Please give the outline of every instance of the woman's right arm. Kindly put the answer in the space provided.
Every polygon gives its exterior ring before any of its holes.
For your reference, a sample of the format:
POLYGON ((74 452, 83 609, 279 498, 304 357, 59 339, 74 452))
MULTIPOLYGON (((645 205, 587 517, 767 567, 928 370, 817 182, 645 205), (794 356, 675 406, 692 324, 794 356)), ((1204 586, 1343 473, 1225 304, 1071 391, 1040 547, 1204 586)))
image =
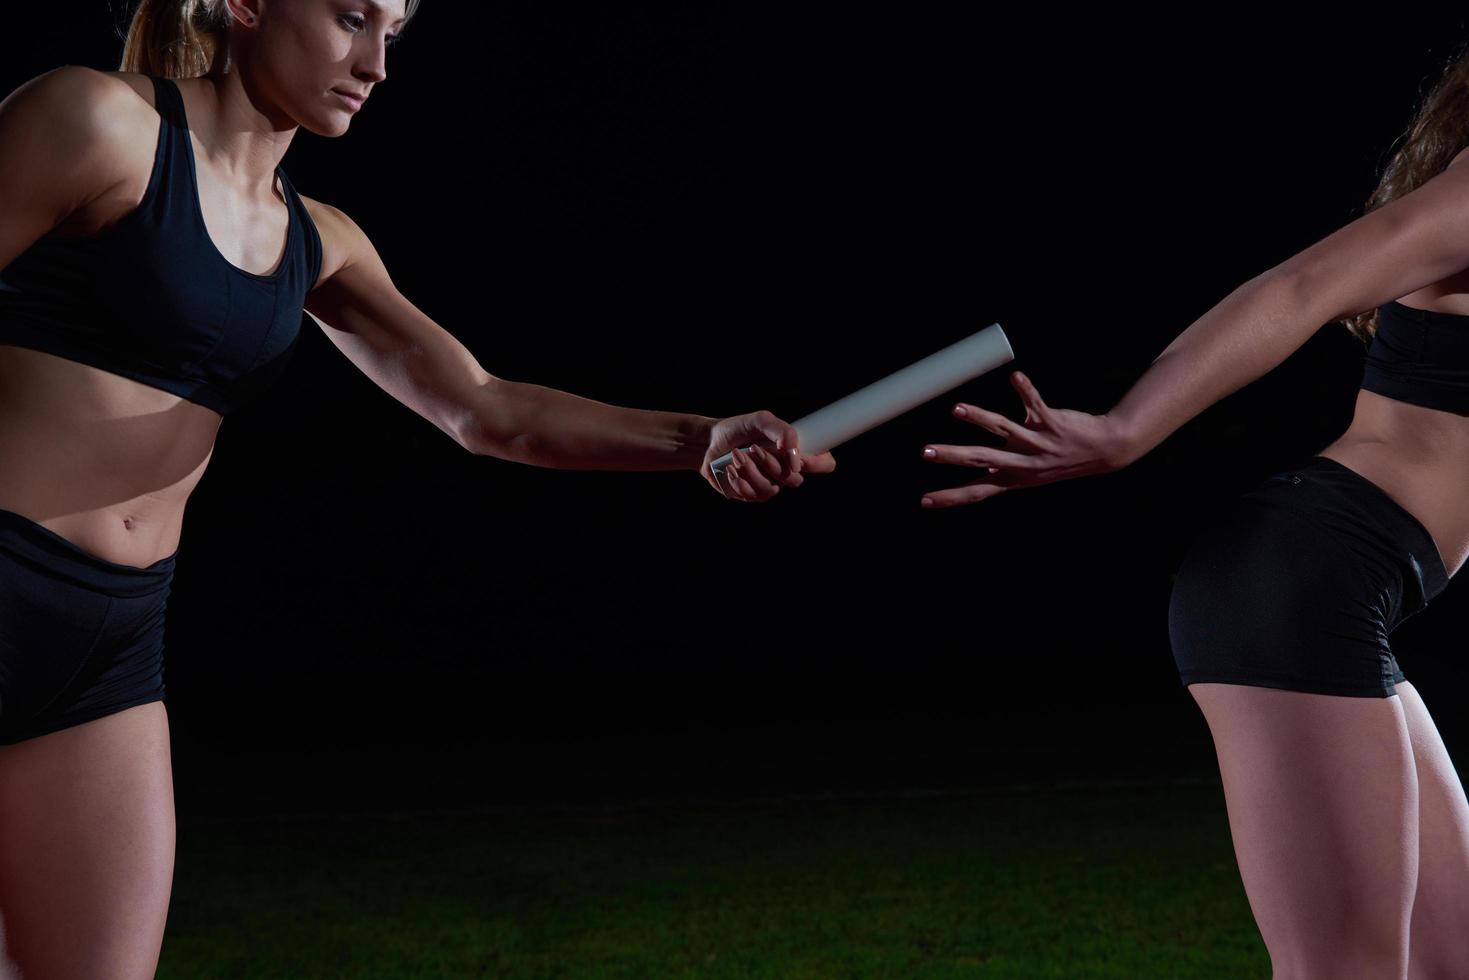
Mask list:
POLYGON ((0 270, 78 209, 125 179, 119 141, 128 138, 125 113, 119 111, 122 98, 131 97, 114 78, 84 66, 68 65, 55 68, 24 83, 0 101, 0 270))
POLYGON ((1019 423, 1000 413, 973 406, 958 406, 956 414, 1006 440, 1004 447, 931 445, 924 449, 924 459, 978 469, 982 475, 961 486, 936 491, 923 497, 924 506, 948 507, 978 502, 1007 490, 1119 469, 1140 458, 1205 408, 1275 368, 1325 324, 1377 307, 1469 268, 1469 154, 1463 151, 1445 170, 1411 192, 1359 218, 1277 266, 1241 285, 1181 333, 1107 414, 1096 415, 1048 406, 1030 380, 1017 370, 1009 380, 1026 405, 1026 418, 1019 423))
POLYGON ((1239 286, 1175 338, 1117 404, 1105 416, 1117 430, 1120 452, 1114 462, 1120 468, 1140 458, 1205 408, 1269 372, 1305 343, 1322 326, 1300 277, 1279 266, 1239 286))
POLYGON ((1357 219, 1265 273, 1241 285, 1191 325, 1166 348, 1106 417, 1116 426, 1122 447, 1120 466, 1138 459, 1203 409, 1278 366, 1324 324, 1374 308, 1469 268, 1469 157, 1462 154, 1443 171, 1413 191, 1357 219))

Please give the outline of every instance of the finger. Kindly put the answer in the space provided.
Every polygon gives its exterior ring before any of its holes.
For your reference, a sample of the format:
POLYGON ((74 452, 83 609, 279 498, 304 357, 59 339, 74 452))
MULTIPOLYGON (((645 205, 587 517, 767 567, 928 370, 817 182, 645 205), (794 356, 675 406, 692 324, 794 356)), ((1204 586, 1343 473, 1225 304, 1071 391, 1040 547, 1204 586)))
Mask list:
POLYGON ((771 486, 769 492, 761 497, 762 501, 774 497, 779 491, 786 480, 786 476, 782 469, 779 458, 762 446, 752 446, 746 458, 757 475, 767 480, 771 486))
POLYGON ((743 455, 737 448, 730 462, 726 468, 726 474, 735 493, 735 499, 746 501, 754 497, 755 491, 744 477, 741 466, 743 455))
POLYGON ((940 509, 974 503, 993 497, 1006 491, 1007 487, 983 480, 979 480, 963 486, 924 494, 922 506, 929 509, 940 509))
POLYGON ((802 471, 812 473, 831 473, 836 467, 836 461, 829 451, 814 455, 801 455, 802 471))
POLYGON ((745 483, 750 486, 754 492, 748 500, 753 504, 762 504, 780 492, 780 488, 766 479, 764 473, 759 472, 759 467, 754 457, 759 447, 751 447, 751 449, 740 462, 740 471, 745 477, 745 483))
POLYGON ((799 472, 801 468, 801 456, 798 446, 800 437, 793 426, 788 425, 776 443, 775 453, 781 461, 794 472, 799 472))
POLYGON ((747 458, 756 464, 756 471, 773 482, 779 482, 784 479, 785 473, 779 457, 762 446, 752 446, 747 458))
POLYGON ((778 455, 768 451, 761 447, 756 447, 763 469, 777 483, 782 486, 797 487, 805 481, 800 471, 799 453, 786 452, 778 455))
POLYGON ((746 452, 737 452, 736 457, 740 462, 739 474, 754 490, 756 496, 765 497, 773 495, 772 486, 769 480, 760 472, 756 463, 752 458, 752 453, 746 452))
POLYGON ((1002 414, 964 403, 955 406, 955 415, 963 420, 979 426, 1007 440, 1013 440, 1025 446, 1034 447, 1038 445, 1030 430, 1002 414))
POLYGON ((1017 371, 1011 374, 1012 384, 1020 395, 1027 409, 1027 422, 1045 420, 1049 413, 1049 407, 1045 405, 1036 389, 1028 377, 1021 372, 1017 371))
POLYGON ((750 458, 749 453, 741 452, 737 454, 739 459, 738 475, 742 482, 747 501, 753 502, 769 494, 769 483, 758 472, 754 463, 750 458))
POLYGON ((961 465, 978 468, 1007 469, 1027 474, 1034 470, 1036 465, 1034 457, 991 447, 932 444, 924 447, 922 457, 928 461, 961 465))
POLYGON ((799 456, 788 453, 780 454, 771 452, 762 447, 758 447, 761 464, 774 481, 780 485, 793 487, 800 486, 805 477, 800 473, 799 456))

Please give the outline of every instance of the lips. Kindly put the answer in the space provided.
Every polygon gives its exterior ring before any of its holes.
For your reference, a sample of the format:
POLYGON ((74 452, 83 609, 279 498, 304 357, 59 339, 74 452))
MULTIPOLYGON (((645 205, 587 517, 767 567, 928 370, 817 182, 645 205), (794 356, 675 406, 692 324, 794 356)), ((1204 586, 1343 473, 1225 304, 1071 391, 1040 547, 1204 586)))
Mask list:
POLYGON ((347 92, 337 89, 330 90, 340 96, 355 108, 360 108, 365 100, 365 96, 347 92))

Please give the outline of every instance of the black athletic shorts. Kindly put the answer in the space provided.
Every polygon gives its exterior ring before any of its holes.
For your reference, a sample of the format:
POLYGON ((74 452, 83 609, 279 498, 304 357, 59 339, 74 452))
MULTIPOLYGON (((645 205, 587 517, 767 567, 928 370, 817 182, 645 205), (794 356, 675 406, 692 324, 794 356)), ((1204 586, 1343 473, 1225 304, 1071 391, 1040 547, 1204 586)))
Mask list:
POLYGON ((141 704, 164 699, 163 654, 164 612, 178 552, 145 567, 114 563, 88 553, 56 533, 16 513, 0 509, 0 744, 9 744, 86 722, 141 704))
POLYGON ((1301 465, 1277 473, 1243 496, 1203 530, 1182 559, 1172 589, 1168 614, 1170 641, 1182 683, 1222 682, 1335 695, 1389 698, 1404 677, 1389 643, 1389 634, 1447 587, 1448 575, 1434 541, 1420 521, 1367 478, 1329 457, 1313 456, 1301 465))

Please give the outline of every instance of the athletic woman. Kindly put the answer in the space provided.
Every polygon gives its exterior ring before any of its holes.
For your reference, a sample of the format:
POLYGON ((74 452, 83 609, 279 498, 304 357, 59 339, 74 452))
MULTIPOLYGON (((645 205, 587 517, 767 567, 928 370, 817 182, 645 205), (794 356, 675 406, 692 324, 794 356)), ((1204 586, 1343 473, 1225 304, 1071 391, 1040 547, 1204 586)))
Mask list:
POLYGON ((1397 666, 1388 635, 1442 591, 1469 551, 1469 144, 1469 58, 1461 54, 1428 97, 1361 217, 1230 293, 1172 342, 1110 412, 1097 416, 1048 406, 1028 378, 1016 371, 1010 377, 1027 411, 1023 422, 965 404, 955 414, 1006 439, 1004 447, 927 446, 924 458, 983 470, 970 484, 928 494, 925 504, 942 508, 986 500, 1004 491, 1119 469, 1136 460, 1205 408, 1275 368, 1327 322, 1340 320, 1370 345, 1352 424, 1324 450, 1261 482, 1205 529, 1181 561, 1169 603, 1170 640, 1182 681, 1197 702, 1213 734, 1240 875, 1278 980, 1445 980, 1469 977, 1469 801, 1423 699, 1397 666))
POLYGON ((696 470, 732 500, 762 501, 836 465, 830 454, 799 456, 794 429, 766 411, 730 418, 626 409, 490 375, 459 342, 397 291, 368 237, 339 209, 297 194, 279 164, 298 129, 340 137, 386 77, 385 50, 415 12, 417 0, 143 0, 133 14, 120 71, 63 66, 30 80, 0 102, 0 908, 9 955, 27 978, 152 978, 160 953, 173 874, 175 821, 162 670, 163 621, 186 501, 206 469, 222 417, 268 388, 294 349, 304 308, 363 373, 471 452, 555 469, 696 470), (736 447, 752 447, 718 478, 710 463, 736 447))

